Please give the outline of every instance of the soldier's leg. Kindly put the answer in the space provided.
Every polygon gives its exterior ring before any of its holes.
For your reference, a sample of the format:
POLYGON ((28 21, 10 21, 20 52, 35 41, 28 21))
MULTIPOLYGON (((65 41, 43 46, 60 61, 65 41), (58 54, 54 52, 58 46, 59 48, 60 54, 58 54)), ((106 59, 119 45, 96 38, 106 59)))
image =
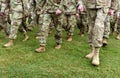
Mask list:
POLYGON ((67 41, 72 41, 72 37, 74 33, 74 28, 76 24, 76 19, 74 15, 72 15, 68 17, 68 30, 67 37, 67 41))
POLYGON ((79 33, 77 34, 81 35, 81 21, 82 23, 81 19, 81 15, 78 16, 80 17, 76 17, 76 22, 78 30, 79 28, 79 33))
MULTIPOLYGON (((52 20, 49 26, 49 34, 52 33, 53 29, 54 29, 54 25, 53 20, 52 20)), ((55 25, 56 25, 56 24, 55 23, 55 25)))
POLYGON ((103 39, 103 47, 104 47, 108 44, 107 39, 109 38, 110 30, 110 16, 108 14, 105 20, 104 32, 103 39))
POLYGON ((111 31, 112 36, 115 32, 116 21, 113 17, 112 15, 110 18, 111 19, 110 23, 111 31))
POLYGON ((82 17, 82 26, 83 24, 81 32, 82 33, 81 36, 85 36, 84 35, 87 31, 88 19, 87 14, 83 14, 82 17))
POLYGON ((58 49, 62 48, 61 47, 62 41, 62 29, 65 19, 64 21, 65 17, 63 13, 62 15, 57 16, 56 23, 58 24, 53 23, 55 24, 55 36, 56 44, 55 48, 58 49))
POLYGON ((8 35, 9 37, 9 29, 7 25, 7 22, 6 17, 2 16, 0 16, 0 30, 3 29, 7 37, 8 35))
POLYGON ((48 14, 42 14, 41 16, 42 20, 40 20, 39 28, 40 26, 39 30, 40 28, 39 33, 39 38, 40 44, 39 49, 38 47, 35 51, 39 53, 42 52, 46 51, 45 50, 46 43, 48 35, 49 27, 51 20, 51 16, 48 14))
POLYGON ((4 45, 4 47, 9 47, 13 45, 15 43, 13 41, 15 40, 17 36, 17 32, 19 27, 22 22, 22 18, 23 14, 22 13, 14 12, 13 13, 11 19, 11 25, 10 29, 9 42, 4 45))
POLYGON ((29 13, 30 11, 29 16, 30 14, 29 19, 29 24, 28 28, 29 30, 33 30, 34 26, 38 25, 37 24, 37 17, 36 19, 37 15, 36 4, 37 3, 36 0, 29 0, 29 13))
POLYGON ((93 31, 95 20, 94 22, 96 14, 96 10, 89 10, 88 19, 89 19, 88 26, 88 42, 90 46, 90 50, 89 54, 86 55, 86 58, 90 59, 93 58, 94 54, 95 48, 93 45, 93 41, 92 43, 93 39, 93 31))
POLYGON ((102 44, 104 32, 104 25, 105 19, 107 15, 108 11, 108 8, 103 8, 105 9, 102 8, 100 9, 98 9, 96 15, 97 13, 94 26, 93 31, 93 42, 92 40, 93 44, 94 48, 95 46, 95 51, 93 52, 95 52, 93 57, 92 64, 98 66, 100 64, 99 57, 99 52, 101 47, 103 43, 102 44))
POLYGON ((24 37, 23 41, 27 41, 29 38, 28 34, 27 33, 27 29, 26 18, 23 18, 22 21, 22 26, 21 24, 22 28, 24 37))

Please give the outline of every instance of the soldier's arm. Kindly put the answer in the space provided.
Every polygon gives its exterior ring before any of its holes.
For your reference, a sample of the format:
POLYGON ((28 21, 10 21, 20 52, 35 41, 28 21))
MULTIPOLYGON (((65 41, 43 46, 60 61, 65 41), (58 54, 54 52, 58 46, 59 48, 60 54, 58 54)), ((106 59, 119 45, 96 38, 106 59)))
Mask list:
POLYGON ((77 0, 76 6, 79 11, 79 12, 83 12, 85 8, 85 2, 84 4, 83 0, 77 0))
POLYGON ((110 9, 117 10, 117 8, 119 0, 111 0, 112 2, 111 1, 111 5, 110 9))

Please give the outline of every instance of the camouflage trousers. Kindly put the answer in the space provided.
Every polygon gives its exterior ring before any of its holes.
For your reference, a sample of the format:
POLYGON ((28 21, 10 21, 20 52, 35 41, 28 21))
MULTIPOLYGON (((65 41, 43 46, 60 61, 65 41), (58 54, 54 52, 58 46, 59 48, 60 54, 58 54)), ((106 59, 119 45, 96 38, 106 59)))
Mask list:
POLYGON ((0 30, 2 30, 2 28, 7 36, 9 35, 9 28, 7 24, 7 17, 3 16, 0 16, 0 30))
POLYGON ((89 44, 95 47, 101 47, 102 45, 103 38, 104 32, 104 27, 105 29, 104 23, 108 12, 108 8, 103 8, 99 9, 89 9, 88 13, 89 11, 89 25, 88 23, 89 27, 88 36, 88 40, 89 44))
POLYGON ((87 31, 88 21, 87 17, 88 19, 87 14, 83 14, 76 18, 77 20, 77 26, 79 29, 81 34, 85 34, 85 32, 87 31))
POLYGON ((76 20, 74 16, 67 16, 67 18, 63 18, 66 17, 62 14, 60 15, 50 14, 41 14, 39 20, 39 34, 38 34, 40 38, 40 46, 45 46, 46 45, 46 41, 47 39, 50 26, 50 25, 52 21, 55 28, 55 39, 57 44, 61 44, 62 42, 62 30, 64 27, 67 32, 68 30, 68 35, 73 35, 74 30, 74 26, 76 26, 73 24, 76 24, 75 20, 76 20))
POLYGON ((12 39, 16 39, 17 35, 17 33, 18 29, 22 22, 23 13, 19 12, 12 12, 11 19, 10 33, 9 38, 12 39))
POLYGON ((66 31, 68 36, 72 36, 74 33, 74 28, 76 25, 76 19, 75 15, 68 15, 62 14, 60 17, 60 21, 62 26, 66 31))
POLYGON ((110 30, 110 23, 111 25, 110 20, 110 15, 107 15, 106 19, 105 20, 105 25, 104 32, 104 36, 103 37, 107 39, 109 38, 110 30))
MULTIPOLYGON (((46 43, 48 35, 51 22, 53 22, 56 30, 55 34, 59 32, 59 31, 60 30, 60 31, 63 30, 58 28, 62 28, 63 27, 58 27, 58 23, 59 25, 58 20, 58 16, 54 14, 50 14, 44 13, 46 14, 40 14, 39 17, 40 17, 39 20, 39 33, 38 34, 40 38, 39 40, 40 42, 40 46, 46 46, 46 43)), ((56 41, 60 41, 62 40, 59 40, 59 37, 58 39, 56 35, 55 37, 56 41)))
POLYGON ((107 15, 106 19, 105 20, 105 25, 104 34, 104 38, 107 38, 105 39, 109 38, 110 31, 112 34, 115 30, 116 32, 117 27, 117 23, 118 21, 114 16, 114 15, 109 16, 111 15, 107 15))

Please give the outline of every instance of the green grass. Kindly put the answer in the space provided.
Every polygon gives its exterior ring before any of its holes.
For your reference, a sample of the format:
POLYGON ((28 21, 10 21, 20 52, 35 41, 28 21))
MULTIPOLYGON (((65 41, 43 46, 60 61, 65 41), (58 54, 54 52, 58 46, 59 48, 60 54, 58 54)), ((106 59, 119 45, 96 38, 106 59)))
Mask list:
POLYGON ((55 44, 54 35, 55 34, 50 34, 47 41, 47 45, 46 47, 47 49, 45 53, 35 53, 34 51, 39 45, 39 41, 35 39, 36 32, 36 28, 34 31, 28 33, 30 37, 30 39, 26 42, 22 42, 23 36, 21 33, 18 33, 18 37, 15 41, 15 45, 9 48, 4 48, 2 47, 8 40, 5 36, 3 32, 0 32, 0 78, 120 78, 120 41, 115 39, 115 36, 111 36, 109 40, 109 45, 105 48, 103 48, 101 49, 100 58, 101 63, 100 66, 96 67, 91 64, 91 60, 86 59, 85 56, 89 51, 89 47, 87 43, 87 36, 83 37, 80 37, 78 34, 77 36, 78 30, 77 28, 75 34, 73 37, 73 41, 71 42, 67 42, 65 39, 65 34, 63 37, 63 41, 62 48, 59 50, 54 49, 55 44))

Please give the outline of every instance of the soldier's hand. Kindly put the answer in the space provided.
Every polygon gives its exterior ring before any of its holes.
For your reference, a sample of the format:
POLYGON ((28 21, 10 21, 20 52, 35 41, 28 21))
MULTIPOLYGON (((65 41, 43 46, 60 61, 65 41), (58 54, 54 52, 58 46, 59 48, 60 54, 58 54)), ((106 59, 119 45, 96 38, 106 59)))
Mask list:
POLYGON ((115 13, 115 17, 117 20, 120 16, 118 12, 116 15, 115 13))
POLYGON ((84 8, 82 4, 79 4, 78 8, 79 12, 83 12, 84 10, 84 8))
POLYGON ((4 12, 0 12, 0 16, 5 16, 5 13, 4 12))
POLYGON ((43 14, 44 12, 44 10, 40 10, 40 13, 43 14))
POLYGON ((108 13, 109 15, 113 15, 114 14, 114 10, 112 9, 110 9, 108 13))
POLYGON ((57 9, 56 12, 57 15, 61 14, 63 12, 61 10, 57 9))
POLYGON ((77 13, 74 15, 77 17, 79 17, 79 14, 77 13))

